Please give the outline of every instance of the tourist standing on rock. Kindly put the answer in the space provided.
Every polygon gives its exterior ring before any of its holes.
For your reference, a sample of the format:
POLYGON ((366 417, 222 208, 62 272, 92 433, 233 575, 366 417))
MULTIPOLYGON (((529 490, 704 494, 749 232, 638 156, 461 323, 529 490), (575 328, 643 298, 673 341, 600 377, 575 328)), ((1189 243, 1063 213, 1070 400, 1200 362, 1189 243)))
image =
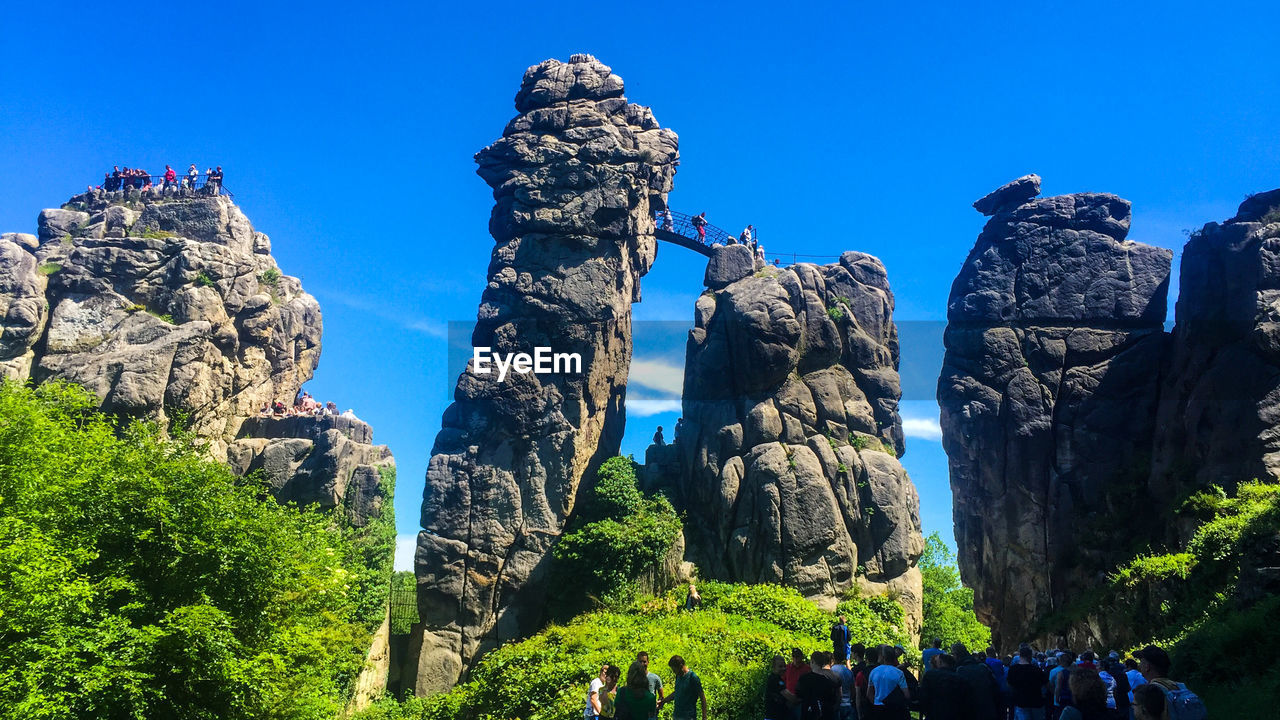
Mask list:
POLYGON ((1171 680, 1168 676, 1171 665, 1169 655, 1158 646, 1150 645, 1133 654, 1139 660, 1139 669, 1148 684, 1156 686, 1163 692, 1170 717, 1179 720, 1204 720, 1207 716, 1207 711, 1201 699, 1184 684, 1171 680))
POLYGON ((166 191, 176 184, 176 172, 170 165, 166 164, 165 166, 164 181, 162 189, 166 191))
POLYGON ((190 165, 186 175, 186 188, 194 191, 199 174, 196 166, 194 163, 190 165))
POLYGON ((771 670, 765 681, 764 696, 764 720, 791 720, 791 701, 788 694, 784 677, 786 670, 786 660, 780 655, 775 655, 771 662, 771 670))
MULTIPOLYGON (((645 669, 648 692, 653 693, 659 704, 665 700, 662 680, 660 676, 649 670, 650 664, 650 657, 648 651, 642 651, 637 654, 636 661, 641 663, 645 669)), ((657 706, 655 706, 654 713, 652 717, 656 718, 657 706)))
POLYGON ((973 720, 973 705, 968 684, 956 674, 956 658, 942 652, 931 656, 931 667, 925 671, 920 682, 920 707, 928 720, 973 720))
POLYGON ((1019 651, 1018 657, 1008 671, 1007 682, 1011 692, 1011 698, 1015 720, 1045 720, 1045 694, 1048 682, 1047 674, 1034 664, 1032 649, 1024 645, 1019 651))
POLYGON ((665 444, 663 434, 663 430, 662 426, 658 426, 653 437, 653 444, 661 446, 665 444))
POLYGON ((905 676, 896 664, 896 653, 889 645, 880 645, 877 651, 880 664, 871 670, 867 678, 868 684, 867 694, 872 708, 871 719, 876 720, 909 720, 909 708, 910 694, 905 676))
POLYGON ((698 239, 701 244, 706 244, 706 231, 707 221, 705 218, 705 211, 691 218, 691 223, 695 229, 698 235, 698 239))
POLYGON ((707 702, 700 678, 686 666, 684 659, 678 655, 673 655, 667 664, 675 676, 674 687, 670 698, 664 702, 672 702, 674 706, 672 720, 697 720, 697 705, 701 703, 701 720, 707 720, 707 702))
POLYGON ((619 689, 615 697, 615 720, 643 720, 656 716, 658 706, 656 696, 648 690, 647 673, 643 664, 637 660, 631 664, 627 671, 625 687, 619 689))
POLYGON ((846 618, 842 615, 832 627, 830 634, 830 638, 832 643, 835 662, 843 663, 847 661, 850 647, 850 636, 849 629, 847 625, 846 618))
POLYGON ((592 679, 589 685, 584 712, 584 720, 598 720, 600 715, 601 707, 599 696, 600 690, 605 686, 609 665, 605 664, 601 666, 597 677, 592 679))

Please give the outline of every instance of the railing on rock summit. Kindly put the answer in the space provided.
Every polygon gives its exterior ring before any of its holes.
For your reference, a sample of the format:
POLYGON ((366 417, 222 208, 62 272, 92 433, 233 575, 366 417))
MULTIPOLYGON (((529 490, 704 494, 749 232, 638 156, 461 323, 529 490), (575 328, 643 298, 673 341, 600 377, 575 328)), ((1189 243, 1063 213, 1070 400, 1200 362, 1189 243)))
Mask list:
MULTIPOLYGON (((178 175, 176 180, 169 186, 178 190, 190 190, 195 196, 208 195, 225 195, 234 201, 234 194, 227 190, 218 180, 211 184, 207 175, 197 175, 193 177, 185 175, 178 175)), ((118 178, 121 184, 119 189, 113 192, 136 190, 142 191, 150 181, 150 187, 145 191, 157 193, 170 192, 164 186, 164 175, 149 175, 147 176, 125 177, 118 178)), ((96 188, 106 191, 106 180, 96 188)))

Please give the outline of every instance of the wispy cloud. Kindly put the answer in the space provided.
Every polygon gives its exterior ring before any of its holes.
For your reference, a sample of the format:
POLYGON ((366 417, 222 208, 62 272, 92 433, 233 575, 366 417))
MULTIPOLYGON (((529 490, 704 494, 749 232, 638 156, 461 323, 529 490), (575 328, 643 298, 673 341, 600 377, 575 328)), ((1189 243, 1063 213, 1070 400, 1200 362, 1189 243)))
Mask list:
POLYGON ((414 557, 416 549, 417 534, 398 534, 396 537, 396 546, 393 564, 394 571, 413 571, 414 567, 414 557))
POLYGON ((665 360, 657 358, 636 358, 631 362, 628 383, 638 385, 664 394, 677 395, 677 403, 682 391, 684 372, 683 367, 671 363, 665 360))
POLYGON ((625 404, 628 416, 645 417, 663 413, 680 412, 682 407, 680 398, 648 398, 628 397, 625 404))
POLYGON ((341 291, 323 290, 314 294, 327 301, 335 302, 346 307, 364 312, 406 329, 439 339, 448 339, 447 323, 431 318, 391 312, 385 302, 347 293, 341 291))
POLYGON ((905 436, 937 442, 941 441, 942 435, 939 421, 935 418, 903 418, 903 431, 905 436))

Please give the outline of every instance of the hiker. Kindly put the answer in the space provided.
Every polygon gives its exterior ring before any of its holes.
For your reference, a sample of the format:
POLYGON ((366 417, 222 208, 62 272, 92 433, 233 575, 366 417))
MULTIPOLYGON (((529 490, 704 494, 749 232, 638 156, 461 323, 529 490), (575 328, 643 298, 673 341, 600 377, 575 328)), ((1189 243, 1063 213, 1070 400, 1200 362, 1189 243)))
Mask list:
POLYGON ((176 173, 170 165, 166 164, 165 166, 164 181, 162 189, 166 191, 176 184, 176 173))
MULTIPOLYGON (((838 716, 840 720, 852 720, 854 716, 853 701, 855 676, 847 658, 845 660, 831 665, 831 670, 840 681, 841 697, 838 716)), ((850 648, 850 656, 853 648, 850 648)))
POLYGON ((600 708, 599 717, 603 720, 612 720, 616 714, 616 708, 615 701, 618 683, 622 670, 616 665, 608 665, 604 685, 598 692, 598 696, 600 708))
POLYGON ((843 663, 847 661, 849 653, 850 643, 850 634, 846 619, 843 615, 838 618, 838 622, 831 627, 830 638, 832 642, 834 658, 836 662, 843 663))
POLYGON ((589 685, 584 712, 584 720, 598 720, 601 710, 601 705, 599 699, 599 692, 606 685, 607 674, 609 667, 608 663, 601 666, 597 677, 592 679, 589 685))
POLYGON ((931 647, 926 649, 922 653, 922 662, 924 669, 925 674, 933 667, 932 662, 933 657, 944 654, 944 651, 941 649, 942 639, 935 637, 932 641, 931 647))
MULTIPOLYGON (((661 677, 649 670, 650 662, 650 657, 648 651, 641 651, 637 654, 636 661, 641 663, 645 670, 648 691, 654 695, 659 705, 664 699, 663 683, 661 677)), ((651 717, 656 718, 657 706, 655 704, 654 713, 651 717)))
POLYGON ((656 716, 658 706, 656 696, 650 692, 645 665, 637 660, 630 665, 626 674, 626 685, 618 690, 614 700, 616 720, 643 720, 656 716))
POLYGON ((775 655, 771 662, 771 670, 765 681, 764 700, 764 720, 790 720, 790 708, 793 702, 788 693, 784 676, 786 669, 786 660, 780 655, 775 655))
POLYGON ((881 645, 878 649, 879 665, 872 669, 867 678, 868 687, 867 694, 873 709, 871 717, 877 720, 909 720, 908 708, 911 697, 905 676, 896 663, 896 653, 889 645, 881 645))
POLYGON ((653 437, 653 444, 661 446, 665 444, 663 434, 663 430, 662 426, 658 426, 653 437))
POLYGON ((1170 720, 1206 720, 1207 711, 1201 699, 1183 683, 1174 681, 1168 677, 1171 664, 1169 656, 1165 651, 1157 646, 1150 645, 1133 654, 1138 659, 1139 670, 1148 684, 1157 686, 1163 693, 1170 720))
POLYGON ((973 720, 972 701, 968 683, 956 674, 956 659, 943 651, 931 656, 932 668, 926 669, 920 682, 920 706, 928 720, 973 720))
POLYGON ((186 188, 194 191, 199 174, 196 166, 194 163, 189 166, 185 180, 186 184, 186 188))
POLYGON ((798 686, 799 706, 801 710, 801 720, 839 720, 839 711, 842 695, 840 678, 831 669, 832 654, 824 651, 817 651, 811 657, 810 672, 805 674, 799 679, 798 686))
POLYGON ((1045 692, 1048 682, 1047 674, 1033 662, 1033 654, 1030 647, 1025 645, 1019 649, 1019 655, 1007 671, 1007 683, 1011 692, 1011 704, 1016 720, 1045 720, 1045 692))
POLYGON ((1072 704, 1064 707, 1059 720, 1110 720, 1106 704, 1106 687, 1095 669, 1082 665, 1069 670, 1068 680, 1072 700, 1072 704))
POLYGON ((674 223, 673 217, 669 209, 665 209, 659 213, 660 223, 660 229, 666 231, 673 231, 674 223))
POLYGON ((706 244, 706 231, 707 221, 705 218, 705 212, 703 212, 698 215, 693 217, 690 221, 698 235, 698 239, 701 244, 706 244))
POLYGON ((701 703, 701 720, 707 720, 707 702, 701 681, 695 673, 687 667, 683 657, 674 654, 669 661, 668 665, 675 676, 674 687, 670 698, 663 702, 672 702, 674 707, 672 716, 673 720, 696 720, 697 716, 696 712, 698 703, 701 703))
POLYGON ((701 604, 701 598, 694 584, 690 583, 685 603, 684 609, 687 611, 692 611, 698 608, 701 604))
POLYGON ((957 673, 969 686, 974 720, 999 720, 1000 697, 999 686, 990 670, 977 654, 971 655, 962 643, 957 642, 952 645, 952 654, 957 660, 957 673))

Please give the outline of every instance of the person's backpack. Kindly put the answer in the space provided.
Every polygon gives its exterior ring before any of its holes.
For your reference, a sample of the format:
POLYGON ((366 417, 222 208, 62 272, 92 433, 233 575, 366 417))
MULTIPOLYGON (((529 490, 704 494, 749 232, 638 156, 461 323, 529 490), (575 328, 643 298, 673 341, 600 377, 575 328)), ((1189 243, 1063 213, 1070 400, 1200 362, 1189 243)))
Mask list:
POLYGON ((1165 693, 1167 713, 1169 720, 1207 720, 1207 710, 1201 699, 1184 684, 1174 682, 1165 678, 1160 678, 1150 681, 1165 693))

